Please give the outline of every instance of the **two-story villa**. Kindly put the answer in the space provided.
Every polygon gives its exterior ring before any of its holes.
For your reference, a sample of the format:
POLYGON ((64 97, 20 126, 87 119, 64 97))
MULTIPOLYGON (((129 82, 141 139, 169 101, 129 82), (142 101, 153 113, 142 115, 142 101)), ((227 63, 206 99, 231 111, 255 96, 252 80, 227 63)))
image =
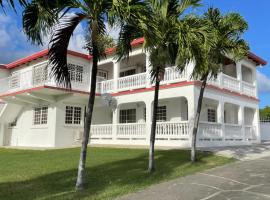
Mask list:
MULTIPOLYGON (((68 63, 70 70, 72 85, 72 90, 68 90, 55 83, 54 79, 50 77, 50 67, 46 68, 48 49, 0 67, 0 145, 7 146, 56 147, 68 146, 78 144, 81 139, 83 128, 84 111, 86 106, 90 88, 91 57, 77 52, 68 51, 68 63)), ((150 80, 150 66, 148 54, 142 51, 143 37, 132 42, 133 50, 129 59, 118 62, 114 59, 113 49, 108 50, 107 58, 99 62, 96 99, 90 139, 91 144, 148 145, 150 132, 154 88, 150 80)), ((210 80, 205 92, 198 136, 198 146, 205 146, 245 145, 260 141, 260 135, 257 86, 256 77, 256 67, 265 65, 266 61, 251 53, 246 58, 236 63, 228 59, 224 64, 223 69, 216 80, 210 80)), ((160 88, 160 99, 157 116, 158 121, 156 135, 157 145, 168 146, 189 147, 191 139, 190 132, 195 113, 201 83, 190 78, 194 66, 191 62, 181 74, 174 66, 166 68, 165 75, 160 88)))

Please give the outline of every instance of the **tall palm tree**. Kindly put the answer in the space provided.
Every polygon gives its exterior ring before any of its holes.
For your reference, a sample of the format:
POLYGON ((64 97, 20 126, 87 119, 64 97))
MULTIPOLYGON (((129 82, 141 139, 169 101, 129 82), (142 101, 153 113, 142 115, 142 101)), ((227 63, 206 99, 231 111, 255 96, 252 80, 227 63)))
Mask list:
POLYGON ((131 50, 131 46, 128 45, 132 39, 140 35, 144 36, 144 48, 149 54, 152 69, 151 72, 152 82, 155 83, 154 101, 153 106, 152 122, 150 140, 148 171, 151 173, 155 170, 154 153, 156 130, 159 93, 160 82, 161 82, 166 67, 175 65, 184 66, 188 63, 194 52, 189 44, 193 41, 192 37, 201 37, 202 35, 199 29, 193 27, 190 22, 196 24, 194 20, 186 21, 183 17, 184 12, 190 7, 198 6, 200 1, 198 0, 148 0, 148 10, 151 14, 151 18, 146 19, 146 24, 142 23, 134 24, 132 23, 124 24, 121 29, 120 34, 120 38, 118 42, 118 53, 120 57, 125 55, 131 50))
POLYGON ((76 190, 82 190, 85 188, 86 178, 86 165, 87 146, 89 141, 89 137, 93 110, 95 99, 97 69, 98 61, 104 54, 104 48, 99 41, 106 34, 105 25, 105 21, 112 25, 120 23, 124 20, 126 21, 130 21, 139 19, 142 12, 145 8, 144 3, 139 0, 61 0, 33 0, 25 9, 23 16, 23 26, 25 32, 31 41, 38 44, 42 44, 44 35, 46 35, 52 31, 53 35, 50 41, 49 58, 49 64, 52 68, 52 74, 55 78, 58 84, 62 84, 69 88, 71 88, 70 76, 67 64, 67 49, 71 36, 78 24, 85 22, 86 28, 89 34, 90 42, 86 43, 90 55, 92 55, 91 82, 91 86, 87 109, 85 114, 84 129, 80 159, 78 169, 78 173, 76 185, 76 190), (55 29, 51 29, 55 25, 57 25, 55 29))
POLYGON ((204 93, 208 80, 217 77, 218 73, 222 70, 222 65, 228 55, 232 60, 236 61, 246 56, 248 52, 249 48, 247 43, 242 39, 243 33, 247 30, 248 26, 247 22, 242 18, 240 14, 236 13, 230 13, 223 16, 217 8, 209 8, 207 12, 203 15, 202 20, 203 24, 207 27, 209 40, 205 40, 207 41, 199 48, 199 59, 195 58, 196 64, 193 73, 194 78, 201 81, 201 85, 200 92, 198 100, 197 109, 195 117, 194 122, 192 133, 191 161, 194 162, 196 161, 196 138, 198 130, 199 122, 203 99, 204 93))
POLYGON ((1 8, 5 8, 5 4, 4 6, 5 3, 10 6, 15 10, 16 5, 15 4, 17 1, 19 5, 22 6, 26 6, 27 4, 27 0, 20 0, 16 1, 12 0, 0 0, 0 6, 1 8))

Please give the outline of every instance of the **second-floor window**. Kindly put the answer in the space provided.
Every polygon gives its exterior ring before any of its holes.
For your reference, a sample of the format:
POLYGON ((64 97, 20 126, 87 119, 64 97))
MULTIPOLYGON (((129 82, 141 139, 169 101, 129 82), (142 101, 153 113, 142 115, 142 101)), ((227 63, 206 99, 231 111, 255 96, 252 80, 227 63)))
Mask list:
POLYGON ((34 85, 40 84, 45 83, 43 82, 47 80, 47 71, 46 67, 42 66, 36 66, 38 67, 34 67, 33 73, 34 71, 33 81, 34 85))
POLYGON ((13 72, 15 73, 12 73, 10 81, 10 88, 13 89, 11 88, 16 88, 20 87, 20 76, 18 72, 13 72))
POLYGON ((120 110, 120 123, 135 123, 136 121, 136 109, 127 109, 123 110, 120 110))
POLYGON ((132 75, 136 74, 136 69, 132 69, 128 70, 120 72, 120 77, 123 77, 132 75))
POLYGON ((40 107, 34 108, 34 117, 33 124, 36 125, 47 124, 48 116, 48 107, 46 106, 42 107, 40 107))
POLYGON ((212 108, 208 108, 207 113, 208 118, 208 122, 216 122, 216 110, 212 108))
POLYGON ((81 107, 71 106, 66 106, 65 119, 65 124, 69 124, 80 125, 81 123, 81 119, 82 109, 81 107))
POLYGON ((73 64, 69 63, 68 62, 68 67, 70 75, 70 80, 75 82, 79 82, 82 83, 83 81, 83 66, 73 64))

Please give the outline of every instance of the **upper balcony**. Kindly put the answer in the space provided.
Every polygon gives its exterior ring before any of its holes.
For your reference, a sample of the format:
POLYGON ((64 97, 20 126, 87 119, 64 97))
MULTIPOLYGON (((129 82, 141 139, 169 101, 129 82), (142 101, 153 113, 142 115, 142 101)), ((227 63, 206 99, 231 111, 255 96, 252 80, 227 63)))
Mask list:
MULTIPOLYGON (((97 93, 114 93, 143 88, 149 88, 153 86, 150 80, 150 69, 148 60, 146 54, 141 54, 130 57, 129 62, 125 61, 115 62, 111 61, 102 63, 99 64, 97 83, 97 93)), ((0 79, 0 97, 20 91, 24 91, 30 89, 45 86, 61 88, 65 89, 65 87, 56 83, 54 79, 49 76, 50 72, 50 67, 47 68, 47 61, 40 63, 33 66, 27 70, 23 70, 13 73, 7 78, 0 79)), ((230 64, 224 65, 223 70, 215 80, 209 80, 209 84, 216 86, 223 89, 253 97, 257 97, 256 74, 256 67, 248 67, 244 64, 240 62, 236 64, 230 64)), ((72 90, 85 92, 89 92, 90 88, 90 77, 89 73, 86 73, 84 69, 77 65, 71 65, 70 74, 71 72, 71 78, 72 90)), ((161 85, 187 81, 191 81, 190 76, 192 70, 192 66, 188 66, 181 74, 176 67, 168 67, 165 71, 164 79, 161 83, 161 85)))

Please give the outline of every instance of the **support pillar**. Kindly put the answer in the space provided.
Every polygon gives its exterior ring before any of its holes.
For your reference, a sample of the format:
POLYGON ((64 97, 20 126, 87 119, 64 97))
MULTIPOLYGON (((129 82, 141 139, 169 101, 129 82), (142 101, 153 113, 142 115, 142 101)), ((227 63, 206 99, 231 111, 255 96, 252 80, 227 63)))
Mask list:
POLYGON ((117 137, 117 125, 119 122, 119 112, 120 108, 118 104, 116 108, 113 112, 112 119, 112 140, 115 141, 116 141, 117 137))
POLYGON ((114 92, 115 94, 118 90, 118 83, 120 68, 120 62, 114 62, 113 65, 113 72, 114 86, 114 92))
POLYGON ((236 65, 237 81, 238 79, 240 82, 240 87, 239 90, 240 88, 240 92, 241 94, 243 90, 242 87, 242 62, 237 62, 236 65))
POLYGON ((225 123, 224 116, 224 103, 223 101, 219 101, 219 103, 217 111, 217 122, 221 124, 221 130, 222 140, 225 141, 225 126, 224 121, 225 123))
POLYGON ((243 141, 245 141, 245 137, 244 122, 244 108, 243 106, 239 106, 238 115, 238 124, 241 125, 241 133, 240 133, 243 137, 243 141))

